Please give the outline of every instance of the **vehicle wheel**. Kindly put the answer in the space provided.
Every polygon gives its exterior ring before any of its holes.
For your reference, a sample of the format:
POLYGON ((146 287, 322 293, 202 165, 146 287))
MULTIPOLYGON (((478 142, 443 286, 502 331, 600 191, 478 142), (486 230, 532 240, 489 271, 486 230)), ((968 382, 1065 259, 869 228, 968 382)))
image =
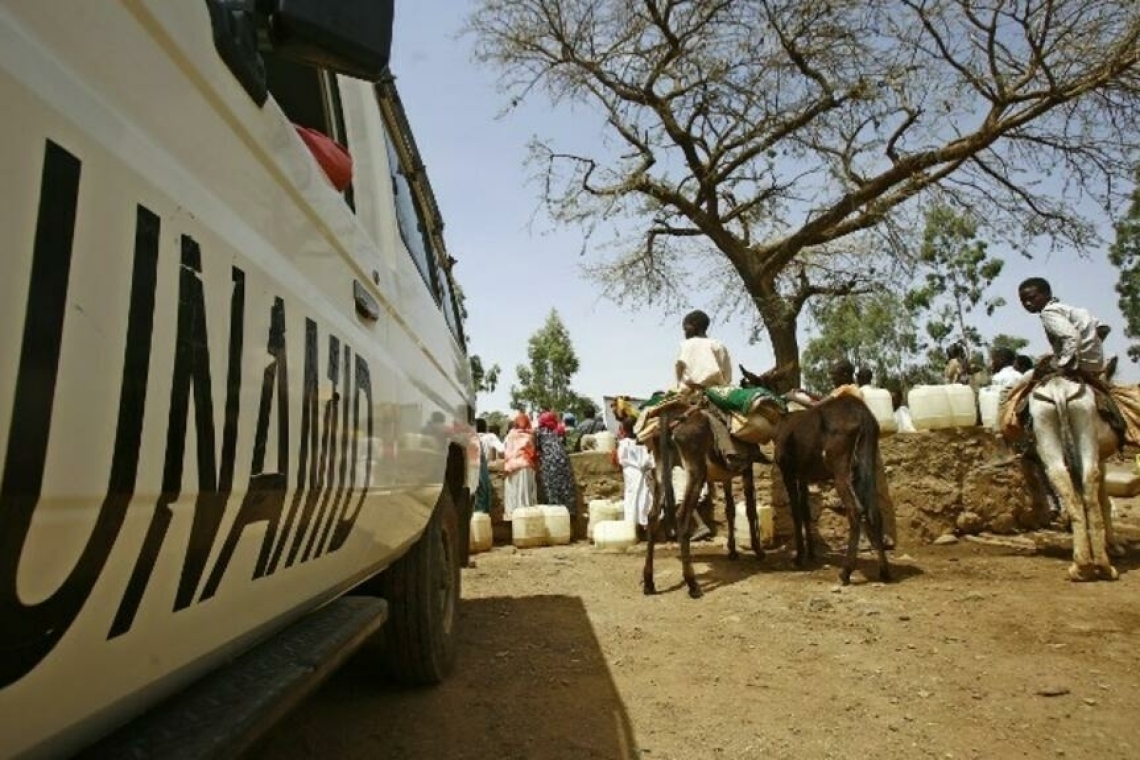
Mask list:
POLYGON ((460 589, 461 550, 459 545, 460 531, 458 512, 446 485, 424 534, 408 553, 386 570, 379 579, 379 593, 389 604, 389 618, 382 630, 385 669, 395 681, 408 685, 432 685, 441 682, 454 667, 457 643, 456 620, 460 589))

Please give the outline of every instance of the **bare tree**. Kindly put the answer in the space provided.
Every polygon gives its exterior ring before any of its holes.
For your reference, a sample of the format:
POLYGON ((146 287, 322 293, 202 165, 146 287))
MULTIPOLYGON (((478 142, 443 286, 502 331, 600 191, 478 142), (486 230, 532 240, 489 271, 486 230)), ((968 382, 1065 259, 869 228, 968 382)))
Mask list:
POLYGON ((587 134, 596 128, 581 111, 604 117, 589 150, 535 139, 531 155, 553 220, 615 231, 610 255, 594 267, 620 298, 663 292, 732 270, 757 309, 779 364, 798 363, 797 319, 810 296, 851 291, 860 281, 832 262, 836 253, 858 262, 911 240, 925 204, 934 201, 965 209, 976 208, 1013 245, 1087 246, 1098 238, 1081 205, 1114 208, 1128 191, 1117 180, 1128 177, 1139 146, 1137 115, 1140 102, 1140 2, 1114 0, 481 0, 469 20, 478 59, 495 67, 512 105, 540 93, 556 104, 589 106, 573 111, 587 134))

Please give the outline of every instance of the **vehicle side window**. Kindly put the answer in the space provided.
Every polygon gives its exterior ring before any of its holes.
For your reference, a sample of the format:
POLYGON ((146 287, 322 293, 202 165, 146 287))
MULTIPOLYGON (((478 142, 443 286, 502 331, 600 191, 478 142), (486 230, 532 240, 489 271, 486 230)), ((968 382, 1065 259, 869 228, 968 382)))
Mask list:
MULTIPOLYGON (((318 131, 348 149, 348 143, 339 93, 334 76, 320 69, 267 55, 264 58, 269 92, 292 124, 318 131)), ((349 206, 354 208, 352 185, 343 192, 349 206)))
POLYGON ((446 320, 450 329, 457 339, 462 342, 460 321, 459 320, 455 294, 452 289, 450 277, 446 273, 442 273, 440 278, 443 294, 442 309, 446 320))
POLYGON ((437 280, 446 282, 446 277, 437 277, 432 249, 427 237, 407 175, 390 137, 386 133, 385 140, 399 230, 402 239, 424 281, 438 303, 440 302, 440 290, 437 280))

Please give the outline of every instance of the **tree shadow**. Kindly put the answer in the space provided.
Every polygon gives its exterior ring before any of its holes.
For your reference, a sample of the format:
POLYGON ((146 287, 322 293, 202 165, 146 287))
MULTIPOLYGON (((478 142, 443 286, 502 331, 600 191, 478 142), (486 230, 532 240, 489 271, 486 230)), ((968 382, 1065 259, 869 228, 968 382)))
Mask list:
POLYGON ((580 758, 610 758, 634 760, 639 754, 630 721, 582 602, 578 597, 554 595, 519 598, 499 597, 460 601, 459 641, 457 670, 439 687, 404 690, 380 678, 379 647, 366 648, 349 660, 329 681, 269 733, 246 757, 252 759, 330 758, 383 760, 438 757, 454 760, 493 758, 534 758, 538 760, 576 760, 580 758))

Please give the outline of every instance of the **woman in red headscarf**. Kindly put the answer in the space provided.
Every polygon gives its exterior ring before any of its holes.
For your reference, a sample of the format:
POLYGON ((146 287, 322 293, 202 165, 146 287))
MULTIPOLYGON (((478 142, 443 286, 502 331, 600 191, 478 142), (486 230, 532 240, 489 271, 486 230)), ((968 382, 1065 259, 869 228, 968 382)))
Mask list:
POLYGON ((504 519, 510 521, 515 508, 532 506, 537 502, 536 471, 537 458, 533 433, 529 417, 520 411, 515 418, 514 423, 504 442, 504 519))
POLYGON ((539 495, 543 504, 566 506, 573 523, 577 506, 577 490, 570 461, 563 438, 565 429, 557 414, 551 411, 544 411, 539 415, 535 438, 539 462, 539 495))

